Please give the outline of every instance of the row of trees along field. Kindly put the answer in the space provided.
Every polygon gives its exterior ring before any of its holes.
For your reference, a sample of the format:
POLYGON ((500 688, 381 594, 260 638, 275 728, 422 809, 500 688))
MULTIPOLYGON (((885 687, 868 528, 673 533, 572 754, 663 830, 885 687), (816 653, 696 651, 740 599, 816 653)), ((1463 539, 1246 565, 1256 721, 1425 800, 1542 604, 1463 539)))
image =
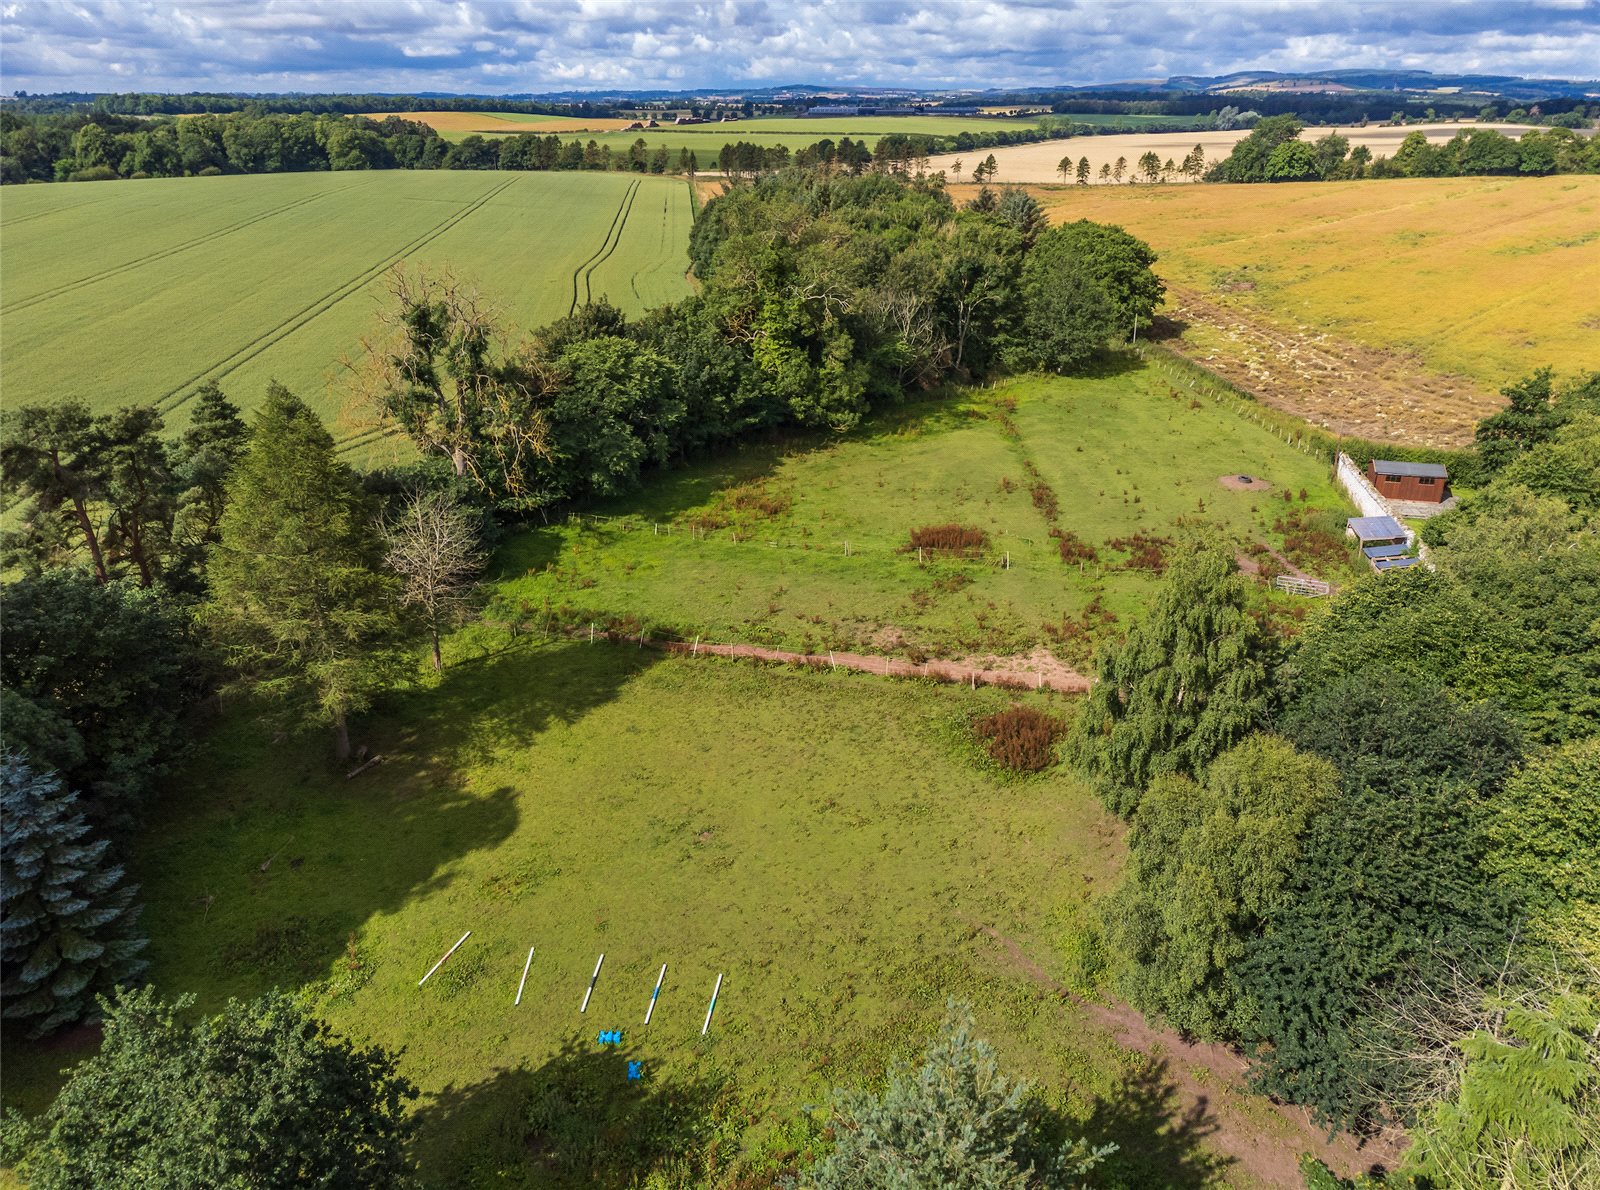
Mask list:
POLYGON ((1492 128, 1462 130, 1442 145, 1431 144, 1421 131, 1408 134, 1392 156, 1373 157, 1366 145, 1351 149, 1347 138, 1332 132, 1312 142, 1300 138, 1305 128, 1295 116, 1287 115, 1265 118, 1205 175, 1206 180, 1228 182, 1269 182, 1497 175, 1538 175, 1600 172, 1600 137, 1580 134, 1565 126, 1529 131, 1512 138, 1492 128))
MULTIPOLYGON (((1233 1043, 1252 1055, 1256 1088, 1311 1109, 1323 1123, 1365 1130, 1393 1120, 1411 1129, 1414 1142, 1400 1174, 1371 1184, 1452 1187, 1576 1187, 1600 1180, 1600 620, 1600 373, 1560 390, 1545 370, 1506 390, 1510 405, 1477 428, 1482 487, 1425 528, 1434 565, 1354 584, 1292 641, 1271 640, 1251 614, 1229 557, 1203 548, 1175 563, 1149 615, 1097 658, 1098 680, 1077 723, 1069 752, 1130 824, 1128 880, 1070 935, 1070 962, 1084 986, 1107 986, 1196 1039, 1233 1043)), ((1308 1169, 1312 1186, 1337 1185, 1327 1170, 1308 1169)))

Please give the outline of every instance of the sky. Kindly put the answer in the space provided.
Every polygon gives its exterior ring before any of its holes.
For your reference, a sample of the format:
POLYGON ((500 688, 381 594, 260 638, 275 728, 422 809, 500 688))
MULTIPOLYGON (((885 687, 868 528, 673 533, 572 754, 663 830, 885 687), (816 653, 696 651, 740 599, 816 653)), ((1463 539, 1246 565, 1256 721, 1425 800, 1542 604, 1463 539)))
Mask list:
POLYGON ((1392 68, 1576 78, 1600 76, 1600 0, 991 0, 668 0, 175 0, 0 0, 0 91, 271 91, 516 93, 553 90, 690 89, 798 83, 925 87, 993 87, 1103 82, 1256 69, 1392 68))

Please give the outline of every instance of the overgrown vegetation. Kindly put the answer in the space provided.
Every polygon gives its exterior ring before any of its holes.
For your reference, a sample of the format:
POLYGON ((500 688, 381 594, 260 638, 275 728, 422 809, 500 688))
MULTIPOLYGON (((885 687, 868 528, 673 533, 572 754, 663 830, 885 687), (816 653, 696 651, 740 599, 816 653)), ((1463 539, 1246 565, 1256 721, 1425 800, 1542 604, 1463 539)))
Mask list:
POLYGON ((974 725, 974 731, 985 743, 985 747, 991 759, 1003 768, 1020 773, 1038 773, 1056 763, 1055 745, 1065 732, 1065 723, 1058 717, 1032 707, 1015 706, 980 718, 974 725))
MULTIPOLYGON (((1113 985, 1188 1033, 1252 1050, 1254 1085, 1337 1126, 1368 1128, 1391 1119, 1413 1129, 1415 1143, 1393 1185, 1578 1186, 1592 1173, 1593 1089, 1600 1077, 1593 1037, 1595 887, 1588 881, 1600 795, 1594 756, 1596 706, 1578 672, 1600 672, 1600 642, 1591 610, 1600 604, 1600 544, 1582 461, 1597 451, 1592 378, 1556 394, 1542 372, 1511 390, 1512 408, 1479 427, 1491 481, 1428 527, 1434 568, 1366 579, 1346 589, 1277 656, 1240 644, 1252 630, 1232 612, 1235 629, 1182 630, 1237 608, 1224 559, 1183 558, 1148 617, 1099 658, 1101 679, 1079 720, 1073 750, 1130 824, 1130 879, 1073 938, 1074 954, 1101 956, 1113 985)), ((1309 1164, 1308 1185, 1337 1184, 1322 1166, 1309 1164)))

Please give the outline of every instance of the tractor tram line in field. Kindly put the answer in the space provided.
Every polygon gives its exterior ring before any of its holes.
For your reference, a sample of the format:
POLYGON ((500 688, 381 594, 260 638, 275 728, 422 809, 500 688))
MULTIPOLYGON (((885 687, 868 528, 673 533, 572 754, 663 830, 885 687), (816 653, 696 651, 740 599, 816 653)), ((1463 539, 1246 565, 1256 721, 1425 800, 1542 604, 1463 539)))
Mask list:
POLYGON ((574 270, 572 298, 567 312, 569 316, 575 311, 579 303, 580 285, 585 303, 591 300, 590 280, 595 267, 602 263, 614 248, 613 237, 620 241, 621 230, 625 223, 634 197, 641 183, 635 180, 624 194, 619 203, 617 211, 601 245, 574 270))
POLYGON ((0 313, 13 313, 146 265, 205 245, 302 206, 371 182, 365 178, 340 190, 326 191, 304 196, 223 227, 201 234, 193 239, 169 246, 38 293, 27 296, 0 307, 0 313))
POLYGON ((194 393, 184 391, 205 379, 220 380, 340 302, 358 292, 392 266, 449 231, 520 180, 518 175, 494 186, 400 248, 300 309, 222 359, 200 370, 163 393, 155 403, 160 412, 167 414, 185 404, 194 393))
POLYGON ((592 283, 595 270, 606 263, 615 252, 620 243, 625 232, 640 185, 636 181, 626 195, 620 219, 615 228, 615 234, 601 256, 585 271, 584 282, 585 303, 593 302, 592 283))

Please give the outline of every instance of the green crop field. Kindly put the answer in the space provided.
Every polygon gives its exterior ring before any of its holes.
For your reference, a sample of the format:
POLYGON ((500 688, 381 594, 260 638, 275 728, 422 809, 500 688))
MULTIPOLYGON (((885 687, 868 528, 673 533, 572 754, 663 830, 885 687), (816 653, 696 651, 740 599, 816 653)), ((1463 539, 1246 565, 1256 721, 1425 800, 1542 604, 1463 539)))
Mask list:
MULTIPOLYGON (((1285 535, 1273 526, 1289 510, 1338 534, 1348 512, 1323 463, 1241 416, 1234 405, 1196 402, 1147 367, 1096 378, 1029 378, 904 408, 845 438, 758 446, 665 476, 644 494, 597 510, 613 520, 588 518, 532 532, 507 548, 508 595, 571 623, 614 618, 654 632, 804 650, 888 650, 941 657, 1018 652, 1052 639, 1059 659, 1081 665, 1097 632, 1120 629, 1147 602, 1157 579, 1148 571, 1125 568, 1133 551, 1107 543, 1141 533, 1180 542, 1187 532, 1221 536, 1242 550, 1257 542, 1282 549, 1285 535), (982 528, 991 540, 981 559, 936 561, 906 550, 912 528, 952 522, 982 528), (1059 526, 1096 550, 1097 560, 1066 564, 1030 491, 1029 462, 1057 497, 1059 526), (1218 479, 1243 473, 1269 481, 1268 491, 1229 491, 1218 479), (1118 623, 1083 617, 1095 599, 1118 623)), ((1329 561, 1304 562, 1310 572, 1337 582, 1354 574, 1342 549, 1329 561)))
POLYGON ((183 422, 183 401, 200 380, 213 376, 247 408, 274 377, 301 394, 333 422, 340 416, 339 363, 373 327, 387 269, 397 261, 448 267, 478 282, 512 325, 528 328, 567 314, 574 302, 604 295, 631 314, 685 295, 690 197, 683 181, 622 175, 396 171, 201 178, 7 188, 0 216, 5 251, 0 273, 0 385, 10 406, 79 397, 97 408, 156 401, 176 427, 183 422))

